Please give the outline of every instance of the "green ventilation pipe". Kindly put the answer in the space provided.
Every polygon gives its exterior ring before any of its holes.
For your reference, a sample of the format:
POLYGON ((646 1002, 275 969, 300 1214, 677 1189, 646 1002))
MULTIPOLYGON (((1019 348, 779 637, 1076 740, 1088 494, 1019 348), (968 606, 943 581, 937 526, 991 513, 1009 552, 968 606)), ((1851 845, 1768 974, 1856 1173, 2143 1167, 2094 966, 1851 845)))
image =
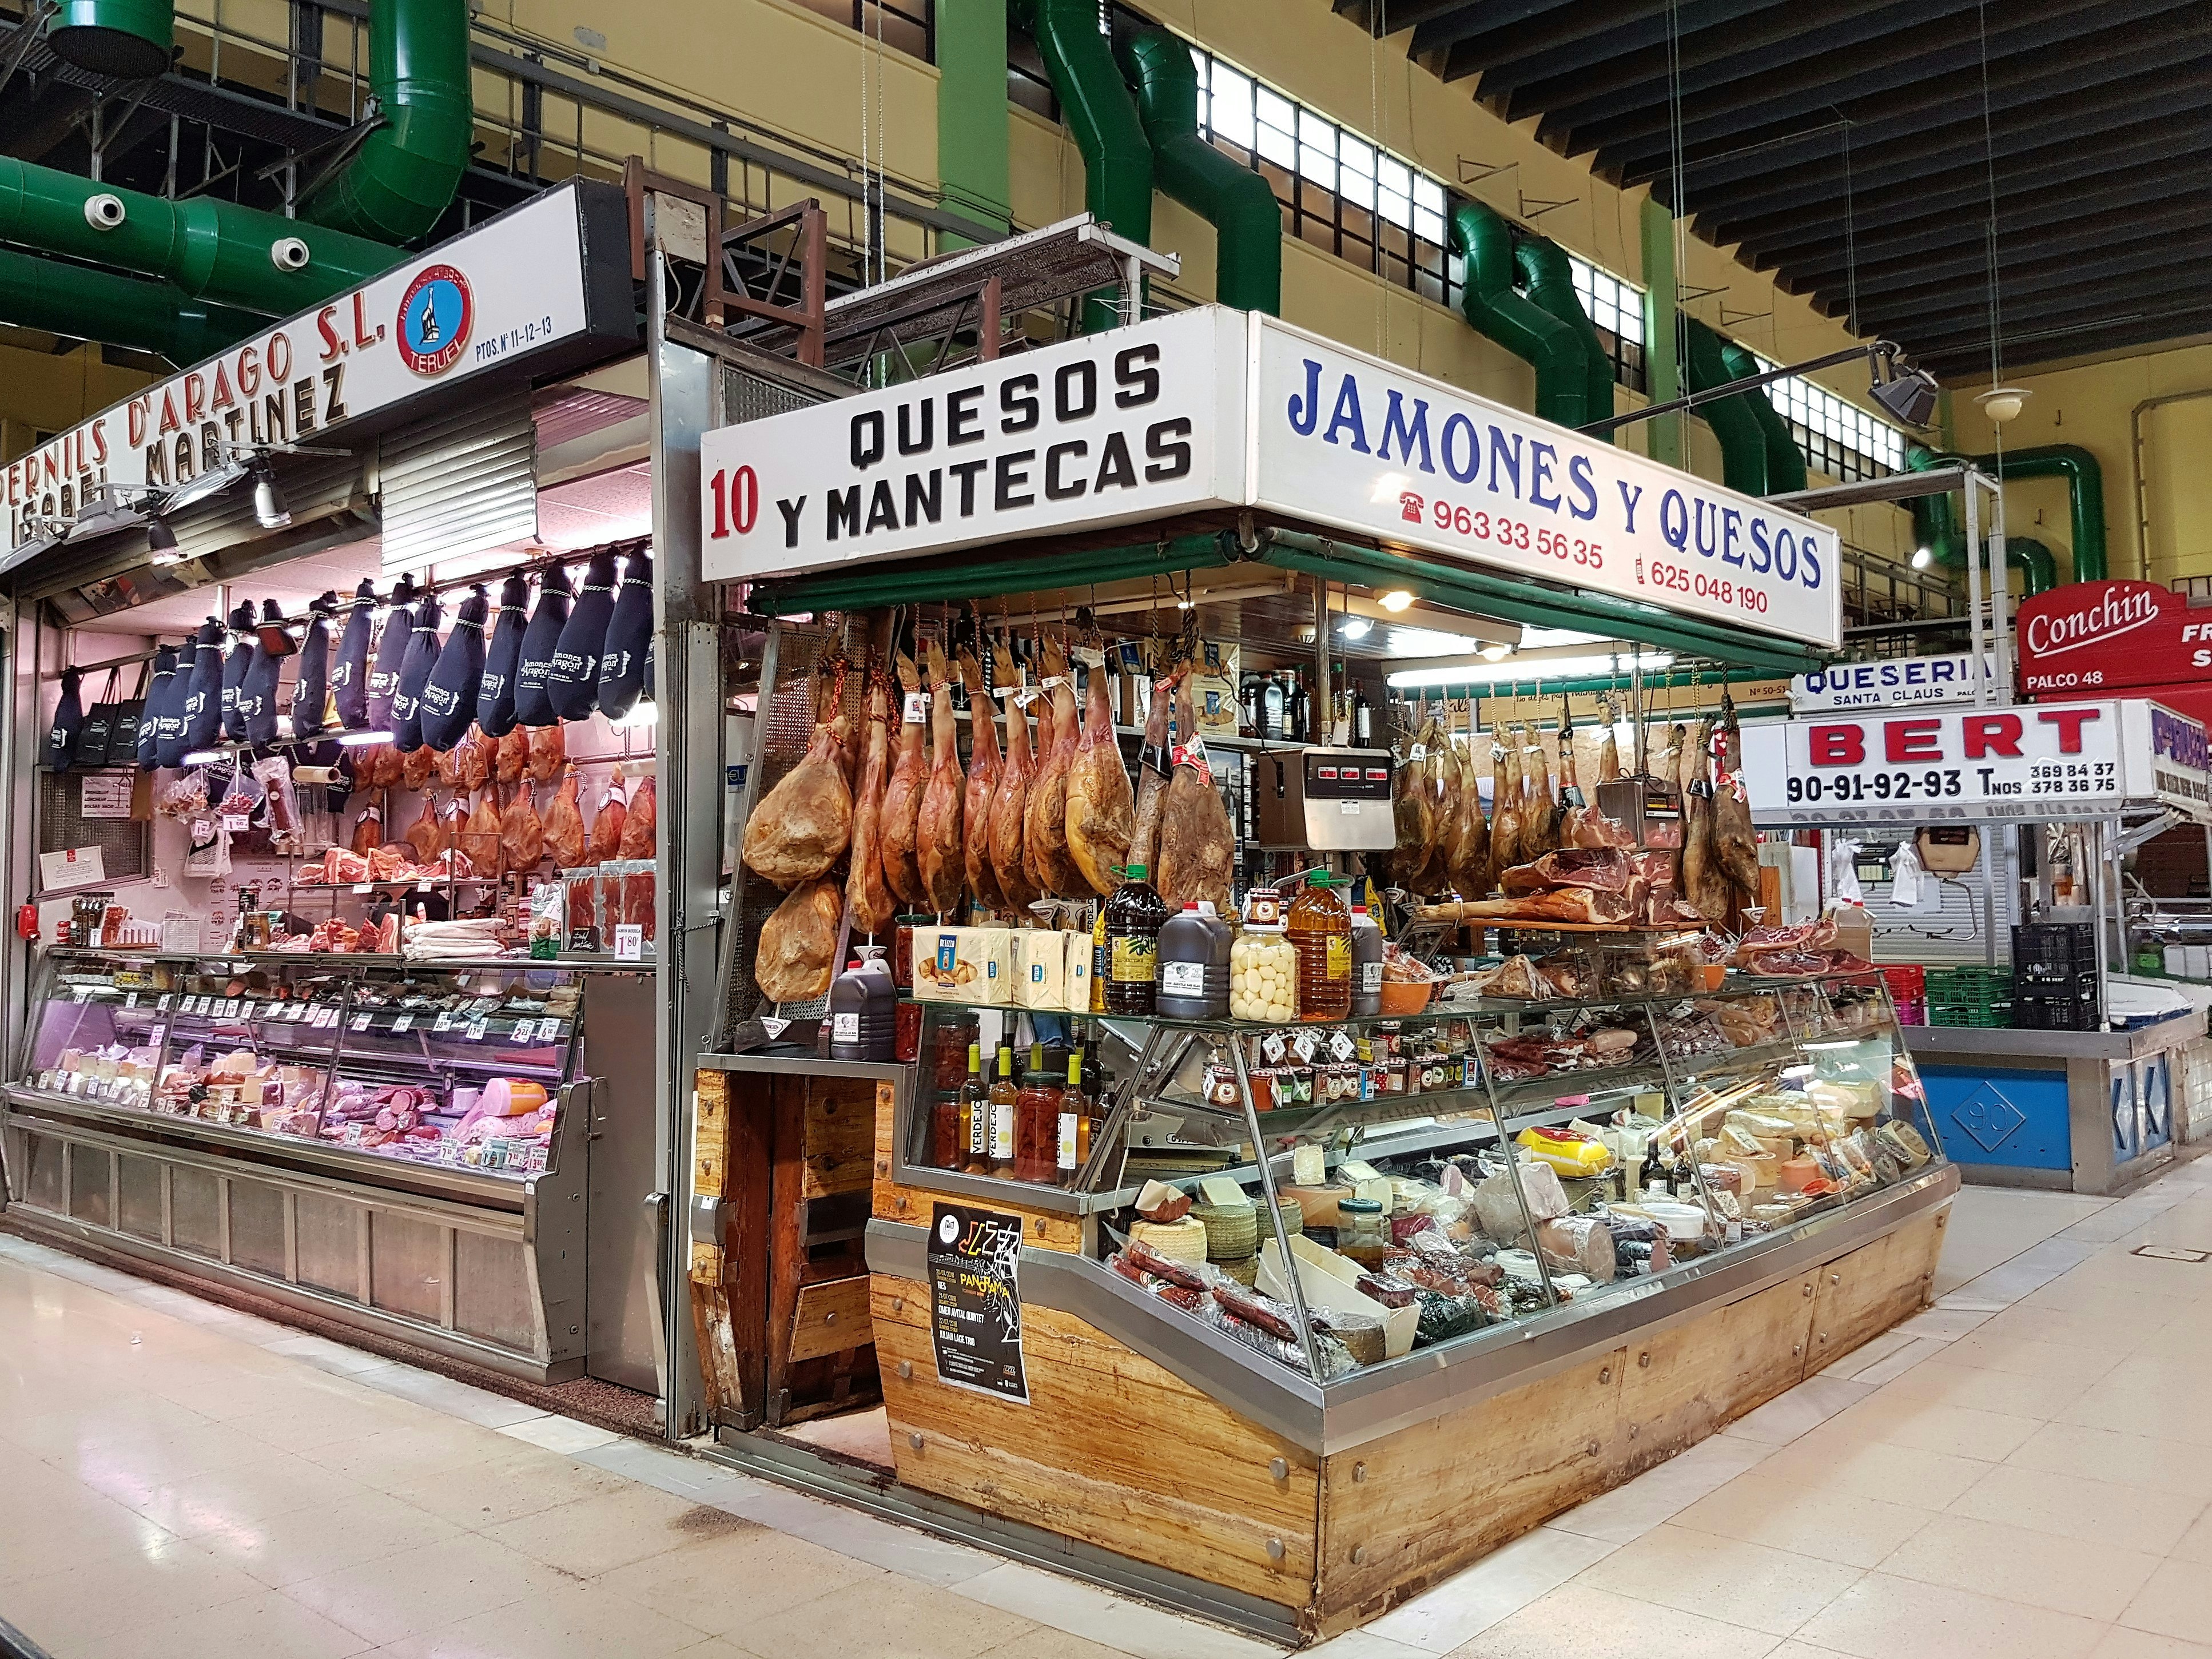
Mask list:
POLYGON ((1197 118, 1198 77, 1189 46, 1166 28, 1149 27, 1134 31, 1120 43, 1117 57, 1135 96, 1145 135, 1151 143, 1158 188, 1212 223, 1217 231, 1217 298, 1223 305, 1280 316, 1282 255, 1282 214, 1272 187, 1260 173, 1236 163, 1200 135, 1197 118))
MULTIPOLYGON (((1700 404, 1697 408, 1718 441, 1723 455, 1723 481, 1729 488, 1759 498, 1769 494, 1767 440, 1746 395, 1737 394, 1700 404)), ((1679 317, 1685 346, 1683 369, 1686 387, 1692 393, 1712 391, 1735 380, 1722 353, 1720 337, 1698 320, 1686 314, 1679 317)))
MULTIPOLYGON (((1573 330, 1585 358, 1584 380, 1585 416, 1589 421, 1603 420, 1613 416, 1615 378, 1612 359, 1583 307, 1573 283, 1571 266, 1565 252, 1547 238, 1527 236, 1519 239, 1514 255, 1530 301, 1573 330)), ((1610 442, 1612 434, 1589 434, 1610 442)))
POLYGON ((125 80, 143 80, 162 74, 169 68, 173 56, 173 0, 66 0, 48 27, 48 41, 57 55, 76 68, 125 80))
POLYGON ((0 247, 0 319, 17 325, 156 353, 183 368, 218 354, 261 327, 263 319, 248 313, 194 301, 170 285, 38 258, 0 247))
MULTIPOLYGON (((1741 397, 1759 426, 1765 451, 1768 494, 1784 494, 1803 490, 1808 487, 1807 464, 1783 415, 1775 408, 1765 388, 1748 388, 1741 397)), ((1767 371, 1749 350, 1732 341, 1721 342, 1721 356, 1731 379, 1748 378, 1767 371)))
POLYGON ((1475 330, 1529 363, 1536 373, 1535 414, 1571 429, 1599 416, 1589 410, 1587 360, 1577 331, 1516 290, 1512 230, 1495 211, 1477 201, 1462 200, 1453 204, 1449 222, 1453 249, 1466 260, 1462 311, 1475 330))
MULTIPOLYGON (((1914 497, 1910 503, 1917 547, 1927 550, 1935 566, 1952 570, 1964 570, 1966 562, 1966 544, 1959 512, 1951 494, 1914 497)), ((2058 585, 2055 556, 2048 546, 2036 539, 2008 536, 2006 539, 2007 568, 2021 574, 2025 594, 2044 592, 2058 585)), ((1965 458, 1936 453, 1916 445, 1907 451, 1908 469, 1921 471, 1958 464, 1965 458)))
POLYGON ((396 249, 206 196, 173 202, 12 158, 0 157, 0 241, 167 279, 193 298, 277 317, 304 310, 388 270, 398 257, 396 249))
MULTIPOLYGON (((1915 471, 1959 465, 1972 465, 2003 481, 2027 477, 2064 477, 2069 483, 2073 581, 2103 580, 2109 574, 2100 463, 2091 452, 2076 445, 2050 445, 1999 454, 1969 456, 1936 452, 1917 445, 1908 451, 1907 465, 1915 471)), ((1914 525, 1920 545, 1929 547, 1937 563, 1964 568, 1964 544, 1955 508, 1947 495, 1917 498, 1913 504, 1914 525)), ((2009 548, 2044 545, 2027 538, 2008 538, 2009 548)))
MULTIPOLYGON (((1085 205, 1093 216, 1125 239, 1149 246, 1154 158, 1133 99, 1117 67, 1098 0, 1008 0, 1011 17, 1033 38, 1085 167, 1085 205)), ((1085 298, 1082 329, 1091 333, 1115 326, 1121 320, 1112 289, 1098 289, 1085 298)))
POLYGON ((343 168, 301 206, 304 218, 349 234, 398 244, 417 240, 430 231, 453 201, 471 159, 475 139, 469 53, 469 8, 459 0, 372 0, 370 10, 370 82, 382 119, 343 168))

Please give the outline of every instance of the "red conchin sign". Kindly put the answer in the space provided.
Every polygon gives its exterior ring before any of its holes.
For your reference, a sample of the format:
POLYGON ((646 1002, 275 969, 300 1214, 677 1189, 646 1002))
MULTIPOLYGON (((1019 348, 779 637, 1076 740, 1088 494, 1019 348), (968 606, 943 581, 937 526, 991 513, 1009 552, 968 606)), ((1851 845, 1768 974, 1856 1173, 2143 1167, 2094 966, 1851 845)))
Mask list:
POLYGON ((2026 695, 2092 692, 2202 680, 2212 667, 2212 607, 2192 607, 2185 598, 2158 584, 2130 580, 2106 580, 2063 586, 2021 602, 2015 617, 2020 690, 2026 695))

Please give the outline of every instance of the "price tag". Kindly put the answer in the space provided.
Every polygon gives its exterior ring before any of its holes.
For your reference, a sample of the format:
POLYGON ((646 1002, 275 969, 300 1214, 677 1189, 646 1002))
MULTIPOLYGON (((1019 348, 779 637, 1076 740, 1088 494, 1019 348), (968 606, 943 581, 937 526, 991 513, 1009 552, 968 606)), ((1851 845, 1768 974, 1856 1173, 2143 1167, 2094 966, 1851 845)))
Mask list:
POLYGON ((81 984, 73 988, 75 1003, 82 1004, 90 1000, 94 994, 95 988, 88 984, 81 984))
POLYGON ((926 723, 929 718, 930 708, 928 693, 919 691, 910 691, 904 694, 902 717, 902 725, 917 725, 926 723))
POLYGON ((441 1033, 450 1030, 454 1023, 453 1017, 450 1011, 440 1011, 434 1018, 432 1028, 433 1034, 441 1033))
POLYGON ((615 929, 614 959, 624 961, 640 961, 642 955, 642 928, 641 924, 618 924, 615 929))
POLYGON ((418 879, 416 885, 416 892, 428 893, 434 891, 434 880, 430 878, 422 878, 418 879))
POLYGON ((1286 1057, 1288 1051, 1286 1041, 1279 1032, 1270 1032, 1261 1039, 1261 1050, 1262 1057, 1269 1066, 1279 1065, 1286 1057))
POLYGON ((249 821, 246 815, 224 814, 221 820, 222 828, 228 833, 242 833, 247 830, 249 821))
POLYGON ((226 1019, 236 1019, 243 1015, 246 1006, 245 1001, 241 999, 228 999, 222 1004, 222 1017, 226 1019))
POLYGON ((370 882, 354 884, 350 890, 354 895, 369 895, 374 891, 374 884, 370 882))
POLYGON ((1320 1042, 1317 1035, 1310 1031, 1300 1031, 1294 1035, 1291 1041, 1292 1051, 1301 1064, 1311 1064, 1319 1051, 1320 1042))
POLYGON ((355 1032, 362 1032, 368 1030, 371 1023, 372 1016, 368 1013, 362 1013, 355 1017, 350 1024, 349 1030, 355 1032))
POLYGON ((167 1012, 172 1005, 172 994, 162 994, 159 996, 156 1005, 157 1012, 167 1012))
POLYGON ((404 1033, 411 1028, 415 1017, 410 1013, 404 1013, 398 1016, 394 1020, 391 1029, 394 1036, 404 1033))
POLYGON ((1357 1052, 1357 1045, 1352 1036, 1340 1028, 1333 1033, 1329 1040, 1331 1053, 1337 1060, 1343 1061, 1352 1060, 1357 1052))
POLYGON ((486 1017, 478 1016, 469 1021, 465 1035, 471 1040, 481 1040, 485 1036, 488 1024, 486 1017))
POLYGON ((126 994, 123 1005, 125 1009, 134 1009, 137 1006, 139 1000, 139 994, 134 991, 126 994))
POLYGON ((519 1044, 526 1043, 532 1040, 538 1029, 539 1022, 528 1019, 521 1019, 515 1022, 511 1036, 511 1041, 519 1044))
MULTIPOLYGON (((317 1027, 335 1028, 339 1023, 341 1017, 339 1011, 334 1006, 318 1010, 314 1021, 317 1027)), ((364 1024, 368 1016, 362 1016, 364 1024)))

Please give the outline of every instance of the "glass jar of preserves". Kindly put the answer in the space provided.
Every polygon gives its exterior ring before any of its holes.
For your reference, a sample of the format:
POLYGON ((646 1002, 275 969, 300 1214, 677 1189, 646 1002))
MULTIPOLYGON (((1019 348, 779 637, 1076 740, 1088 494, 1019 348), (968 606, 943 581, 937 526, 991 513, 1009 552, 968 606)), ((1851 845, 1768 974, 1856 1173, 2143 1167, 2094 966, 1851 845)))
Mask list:
POLYGON ((1391 1238, 1380 1200, 1353 1198, 1340 1200, 1338 1206, 1340 1218, 1336 1250, 1372 1272, 1381 1270, 1391 1238))

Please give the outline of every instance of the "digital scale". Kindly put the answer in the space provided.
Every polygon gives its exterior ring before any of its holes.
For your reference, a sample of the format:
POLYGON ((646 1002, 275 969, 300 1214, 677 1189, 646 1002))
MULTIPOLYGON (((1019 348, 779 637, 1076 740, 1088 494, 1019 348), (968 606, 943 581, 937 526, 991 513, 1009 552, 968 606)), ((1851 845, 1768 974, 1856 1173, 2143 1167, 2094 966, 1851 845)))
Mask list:
POLYGON ((1388 851, 1397 844, 1392 794, 1396 765, 1389 750, 1341 747, 1311 747, 1256 753, 1249 758, 1250 780, 1258 840, 1266 846, 1302 846, 1320 852, 1388 851))

